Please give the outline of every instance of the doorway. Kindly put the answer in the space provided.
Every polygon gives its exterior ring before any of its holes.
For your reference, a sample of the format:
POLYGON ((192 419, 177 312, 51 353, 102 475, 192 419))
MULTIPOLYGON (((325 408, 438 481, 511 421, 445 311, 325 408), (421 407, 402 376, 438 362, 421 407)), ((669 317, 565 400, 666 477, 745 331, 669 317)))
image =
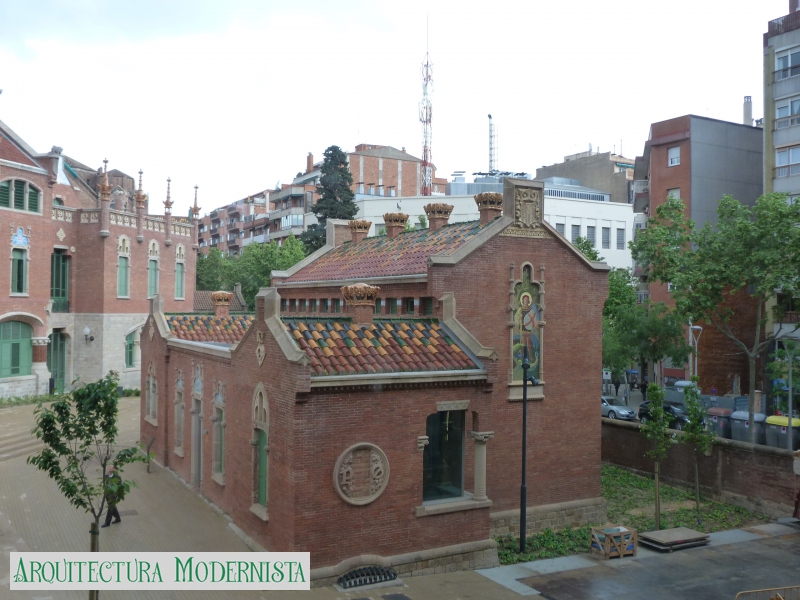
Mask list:
POLYGON ((50 337, 47 356, 47 365, 54 383, 54 393, 58 394, 63 393, 65 389, 66 351, 66 336, 62 330, 54 330, 50 337))

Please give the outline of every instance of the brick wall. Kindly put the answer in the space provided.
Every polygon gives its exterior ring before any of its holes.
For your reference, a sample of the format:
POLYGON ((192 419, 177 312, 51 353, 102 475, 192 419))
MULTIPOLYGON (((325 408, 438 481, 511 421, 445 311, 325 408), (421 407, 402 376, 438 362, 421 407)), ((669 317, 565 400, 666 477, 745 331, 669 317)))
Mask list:
MULTIPOLYGON (((788 450, 780 449, 723 439, 717 439, 709 456, 700 456, 698 466, 702 493, 774 517, 791 516, 795 494, 800 490, 800 476, 794 475, 792 455, 788 450)), ((646 475, 654 472, 653 460, 645 455, 651 446, 640 432, 639 423, 628 423, 603 419, 602 428, 602 460, 646 475)), ((668 481, 680 486, 694 486, 694 465, 691 447, 684 444, 676 444, 670 448, 668 458, 660 466, 662 476, 668 481)))

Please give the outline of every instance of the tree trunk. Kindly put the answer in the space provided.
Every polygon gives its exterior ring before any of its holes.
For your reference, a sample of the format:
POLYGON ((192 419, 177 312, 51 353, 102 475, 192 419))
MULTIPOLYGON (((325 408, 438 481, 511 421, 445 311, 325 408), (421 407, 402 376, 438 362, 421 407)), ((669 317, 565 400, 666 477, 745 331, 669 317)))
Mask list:
POLYGON ((756 438, 756 428, 754 419, 755 411, 755 388, 756 366, 756 355, 751 353, 748 357, 749 363, 749 374, 750 378, 749 385, 749 393, 748 412, 750 443, 755 444, 756 438))
POLYGON ((655 476, 655 527, 657 531, 661 529, 661 516, 660 512, 661 508, 660 503, 660 465, 659 461, 655 461, 655 468, 654 472, 655 476))
MULTIPOLYGON (((91 552, 99 552, 99 518, 96 518, 91 524, 90 530, 91 540, 91 552)), ((99 600, 99 590, 89 590, 89 600, 99 600)))
POLYGON ((695 447, 694 452, 694 465, 695 485, 696 507, 699 520, 700 514, 700 500, 699 479, 698 458, 697 454, 697 450, 695 447))

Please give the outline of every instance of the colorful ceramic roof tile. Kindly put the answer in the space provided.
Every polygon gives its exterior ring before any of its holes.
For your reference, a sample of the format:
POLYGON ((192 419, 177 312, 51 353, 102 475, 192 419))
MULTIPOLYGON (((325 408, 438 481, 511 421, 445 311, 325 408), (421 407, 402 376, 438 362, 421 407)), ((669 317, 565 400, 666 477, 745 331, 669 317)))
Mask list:
POLYGON ((375 319, 371 325, 355 325, 347 319, 289 318, 283 317, 284 325, 299 347, 306 352, 311 361, 312 376, 359 375, 369 375, 387 373, 466 370, 483 368, 451 331, 435 319, 375 319))
POLYGON ((219 318, 213 315, 185 314, 187 315, 167 315, 166 319, 171 333, 179 339, 190 341, 230 344, 238 343, 254 321, 254 315, 235 315, 219 318))
POLYGON ((404 232, 393 238, 383 236, 367 238, 357 243, 347 243, 330 251, 293 275, 287 278, 285 282, 301 282, 360 279, 368 277, 379 277, 418 274, 427 273, 427 258, 432 255, 450 255, 486 227, 477 221, 447 224, 434 232, 426 229, 404 232))

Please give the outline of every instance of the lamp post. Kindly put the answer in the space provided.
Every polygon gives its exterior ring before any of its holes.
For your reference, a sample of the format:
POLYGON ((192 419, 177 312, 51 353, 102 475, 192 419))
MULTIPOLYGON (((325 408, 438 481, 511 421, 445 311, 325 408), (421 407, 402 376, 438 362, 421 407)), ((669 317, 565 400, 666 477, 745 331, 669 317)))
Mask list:
POLYGON ((523 375, 523 393, 522 402, 523 406, 522 425, 522 472, 520 500, 520 554, 524 554, 526 547, 526 520, 527 498, 526 475, 527 437, 527 386, 529 381, 534 385, 539 385, 539 380, 533 377, 528 377, 527 373, 531 366, 529 359, 527 345, 523 351, 523 361, 522 365, 523 375))
POLYGON ((703 328, 698 325, 691 325, 690 328, 690 334, 695 348, 694 365, 694 376, 699 378, 698 365, 699 343, 700 336, 702 333, 703 328))

